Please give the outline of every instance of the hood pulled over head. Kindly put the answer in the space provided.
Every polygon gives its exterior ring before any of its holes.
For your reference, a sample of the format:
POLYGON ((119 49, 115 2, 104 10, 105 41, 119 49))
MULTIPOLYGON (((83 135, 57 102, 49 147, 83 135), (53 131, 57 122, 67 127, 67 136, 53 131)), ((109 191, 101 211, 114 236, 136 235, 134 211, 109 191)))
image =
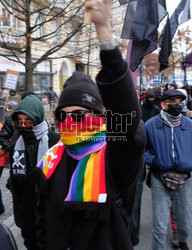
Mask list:
POLYGON ((18 113, 22 113, 30 117, 34 124, 35 125, 37 125, 43 122, 45 118, 45 114, 43 105, 39 98, 34 95, 28 95, 23 99, 15 109, 11 117, 13 121, 17 120, 17 117, 18 113))

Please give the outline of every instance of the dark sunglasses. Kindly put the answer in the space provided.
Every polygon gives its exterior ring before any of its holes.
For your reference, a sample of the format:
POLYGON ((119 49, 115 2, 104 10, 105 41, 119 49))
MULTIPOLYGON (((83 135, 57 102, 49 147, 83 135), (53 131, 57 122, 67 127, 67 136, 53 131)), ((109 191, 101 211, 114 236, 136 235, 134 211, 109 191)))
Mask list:
POLYGON ((23 120, 17 120, 13 122, 14 126, 18 127, 22 127, 24 123, 25 127, 29 127, 27 128, 32 127, 33 127, 33 122, 29 120, 21 121, 23 120))
POLYGON ((75 110, 71 112, 68 112, 63 110, 59 110, 55 112, 55 116, 56 120, 60 122, 64 122, 69 114, 72 118, 75 122, 79 122, 83 121, 84 118, 87 113, 93 113, 93 111, 91 110, 75 110))

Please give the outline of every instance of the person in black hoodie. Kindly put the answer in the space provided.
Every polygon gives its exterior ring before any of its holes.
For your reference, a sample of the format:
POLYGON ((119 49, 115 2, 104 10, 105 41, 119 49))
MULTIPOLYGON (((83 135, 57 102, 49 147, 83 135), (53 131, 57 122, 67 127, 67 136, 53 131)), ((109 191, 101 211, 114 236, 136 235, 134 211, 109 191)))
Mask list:
POLYGON ((125 211, 130 218, 132 211, 135 195, 137 175, 142 161, 145 139, 143 128, 141 122, 141 114, 136 92, 127 63, 123 60, 116 42, 113 37, 110 21, 110 14, 113 0, 102 1, 101 0, 85 1, 86 8, 91 10, 92 20, 95 25, 100 44, 102 69, 96 78, 97 86, 88 76, 76 71, 65 83, 55 112, 58 126, 61 133, 61 139, 45 156, 38 164, 32 175, 36 178, 38 199, 37 206, 38 240, 40 250, 54 250, 64 249, 83 250, 101 250, 114 249, 133 250, 126 219, 120 208, 123 204, 125 211), (118 189, 119 196, 115 198, 112 189, 118 189), (103 104, 106 109, 106 125, 103 115, 103 104))
MULTIPOLYGON (((0 143, 5 151, 9 153, 10 150, 13 144, 15 144, 15 136, 17 139, 17 132, 13 138, 13 135, 16 130, 14 126, 13 125, 12 118, 11 120, 11 115, 8 115, 3 125, 2 129, 0 133, 0 143)), ((21 100, 23 100, 26 96, 31 95, 37 95, 34 92, 30 91, 25 91, 21 97, 21 100)))
POLYGON ((154 104, 155 96, 152 92, 148 92, 146 95, 146 97, 141 106, 142 116, 142 120, 145 122, 152 117, 160 113, 160 109, 156 106, 154 104))
POLYGON ((47 123, 45 120, 45 114, 42 102, 34 95, 28 95, 21 101, 14 111, 11 117, 15 128, 17 132, 17 137, 13 144, 9 147, 10 161, 10 177, 7 186, 11 191, 13 198, 13 203, 14 217, 16 225, 21 228, 21 232, 24 239, 25 246, 30 250, 38 250, 36 234, 37 228, 36 229, 35 208, 36 199, 35 190, 35 185, 30 176, 32 170, 43 156, 47 150, 59 140, 59 135, 49 130, 47 123))

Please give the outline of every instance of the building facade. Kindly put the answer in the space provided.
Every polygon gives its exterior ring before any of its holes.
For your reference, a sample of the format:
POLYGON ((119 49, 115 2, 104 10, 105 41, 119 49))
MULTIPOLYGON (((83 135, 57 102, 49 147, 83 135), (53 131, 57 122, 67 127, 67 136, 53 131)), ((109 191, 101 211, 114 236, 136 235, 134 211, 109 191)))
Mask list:
MULTIPOLYGON (((32 90, 40 96, 44 95, 52 85, 58 94, 62 91, 64 82, 75 70, 81 71, 89 75, 94 79, 100 67, 99 56, 99 46, 95 34, 94 25, 83 25, 84 13, 83 0, 57 0, 57 2, 49 0, 44 1, 40 0, 34 0, 30 10, 30 27, 27 26, 26 17, 19 7, 19 0, 15 0, 9 3, 7 1, 1 0, 0 7, 0 87, 3 88, 5 76, 8 69, 16 71, 20 73, 16 90, 19 94, 25 91, 25 79, 27 60, 27 54, 23 52, 30 46, 31 64, 38 62, 33 71, 32 90), (53 53, 49 53, 52 49, 53 53)), ((123 23, 119 20, 120 16, 121 10, 116 7, 115 14, 115 18, 113 21, 114 26, 118 32, 120 38, 119 30, 120 32, 119 24, 123 23)), ((27 11, 28 6, 23 6, 27 11)), ((117 0, 115 4, 119 3, 117 0)))

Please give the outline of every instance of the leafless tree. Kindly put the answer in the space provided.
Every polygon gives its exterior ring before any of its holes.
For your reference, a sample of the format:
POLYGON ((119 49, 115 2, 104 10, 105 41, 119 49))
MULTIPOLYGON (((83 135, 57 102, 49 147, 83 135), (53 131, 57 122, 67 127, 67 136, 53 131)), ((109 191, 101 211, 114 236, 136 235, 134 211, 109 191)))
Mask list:
POLYGON ((162 72, 167 75, 168 75, 173 71, 176 69, 180 69, 181 67, 181 62, 184 57, 188 54, 191 53, 192 47, 191 31, 188 26, 187 27, 180 29, 178 29, 178 31, 172 43, 172 52, 169 58, 169 68, 166 69, 162 72))
MULTIPOLYGON (((95 32, 94 25, 83 25, 84 15, 84 11, 83 0, 34 0, 1 0, 1 4, 8 14, 8 15, 3 14, 0 17, 0 21, 5 22, 9 22, 9 18, 11 17, 15 19, 15 25, 7 29, 0 28, 0 46, 8 50, 10 53, 0 53, 0 56, 3 56, 10 60, 23 64, 25 68, 25 90, 32 90, 32 77, 36 66, 40 63, 46 60, 57 59, 66 57, 72 59, 76 63, 82 60, 87 64, 87 74, 89 74, 89 65, 94 64, 98 64, 98 57, 91 56, 91 52, 98 48, 98 43, 96 38, 95 40, 95 32), (9 43, 10 37, 17 43, 9 43), (38 59, 35 59, 34 55, 38 51, 38 59), (25 57, 25 61, 22 61, 20 56, 25 57), (68 49, 64 49, 66 45, 68 45, 68 49), (19 24, 19 30, 16 24, 19 24)), ((121 31, 120 26, 122 24, 122 20, 116 15, 113 21, 114 30, 121 31)), ((117 8, 119 8, 119 1, 116 0, 114 6, 114 13, 117 13, 117 8)))
POLYGON ((32 77, 35 67, 40 63, 48 59, 59 58, 58 51, 62 48, 79 32, 80 32, 83 26, 84 10, 82 1, 72 0, 67 1, 49 0, 45 1, 25 0, 16 0, 12 1, 8 0, 1 0, 2 7, 7 11, 8 15, 2 14, 1 21, 7 22, 10 20, 6 20, 11 16, 15 18, 16 22, 19 22, 19 33, 16 25, 6 30, 0 29, 1 45, 0 46, 10 51, 8 55, 1 53, 0 55, 5 57, 10 60, 18 62, 24 65, 25 69, 25 90, 32 90, 32 77), (33 54, 34 50, 38 50, 39 59, 34 60, 33 54), (11 36, 17 43, 17 47, 8 41, 11 36), (20 57, 22 54, 25 58, 25 62, 21 61, 20 57))

